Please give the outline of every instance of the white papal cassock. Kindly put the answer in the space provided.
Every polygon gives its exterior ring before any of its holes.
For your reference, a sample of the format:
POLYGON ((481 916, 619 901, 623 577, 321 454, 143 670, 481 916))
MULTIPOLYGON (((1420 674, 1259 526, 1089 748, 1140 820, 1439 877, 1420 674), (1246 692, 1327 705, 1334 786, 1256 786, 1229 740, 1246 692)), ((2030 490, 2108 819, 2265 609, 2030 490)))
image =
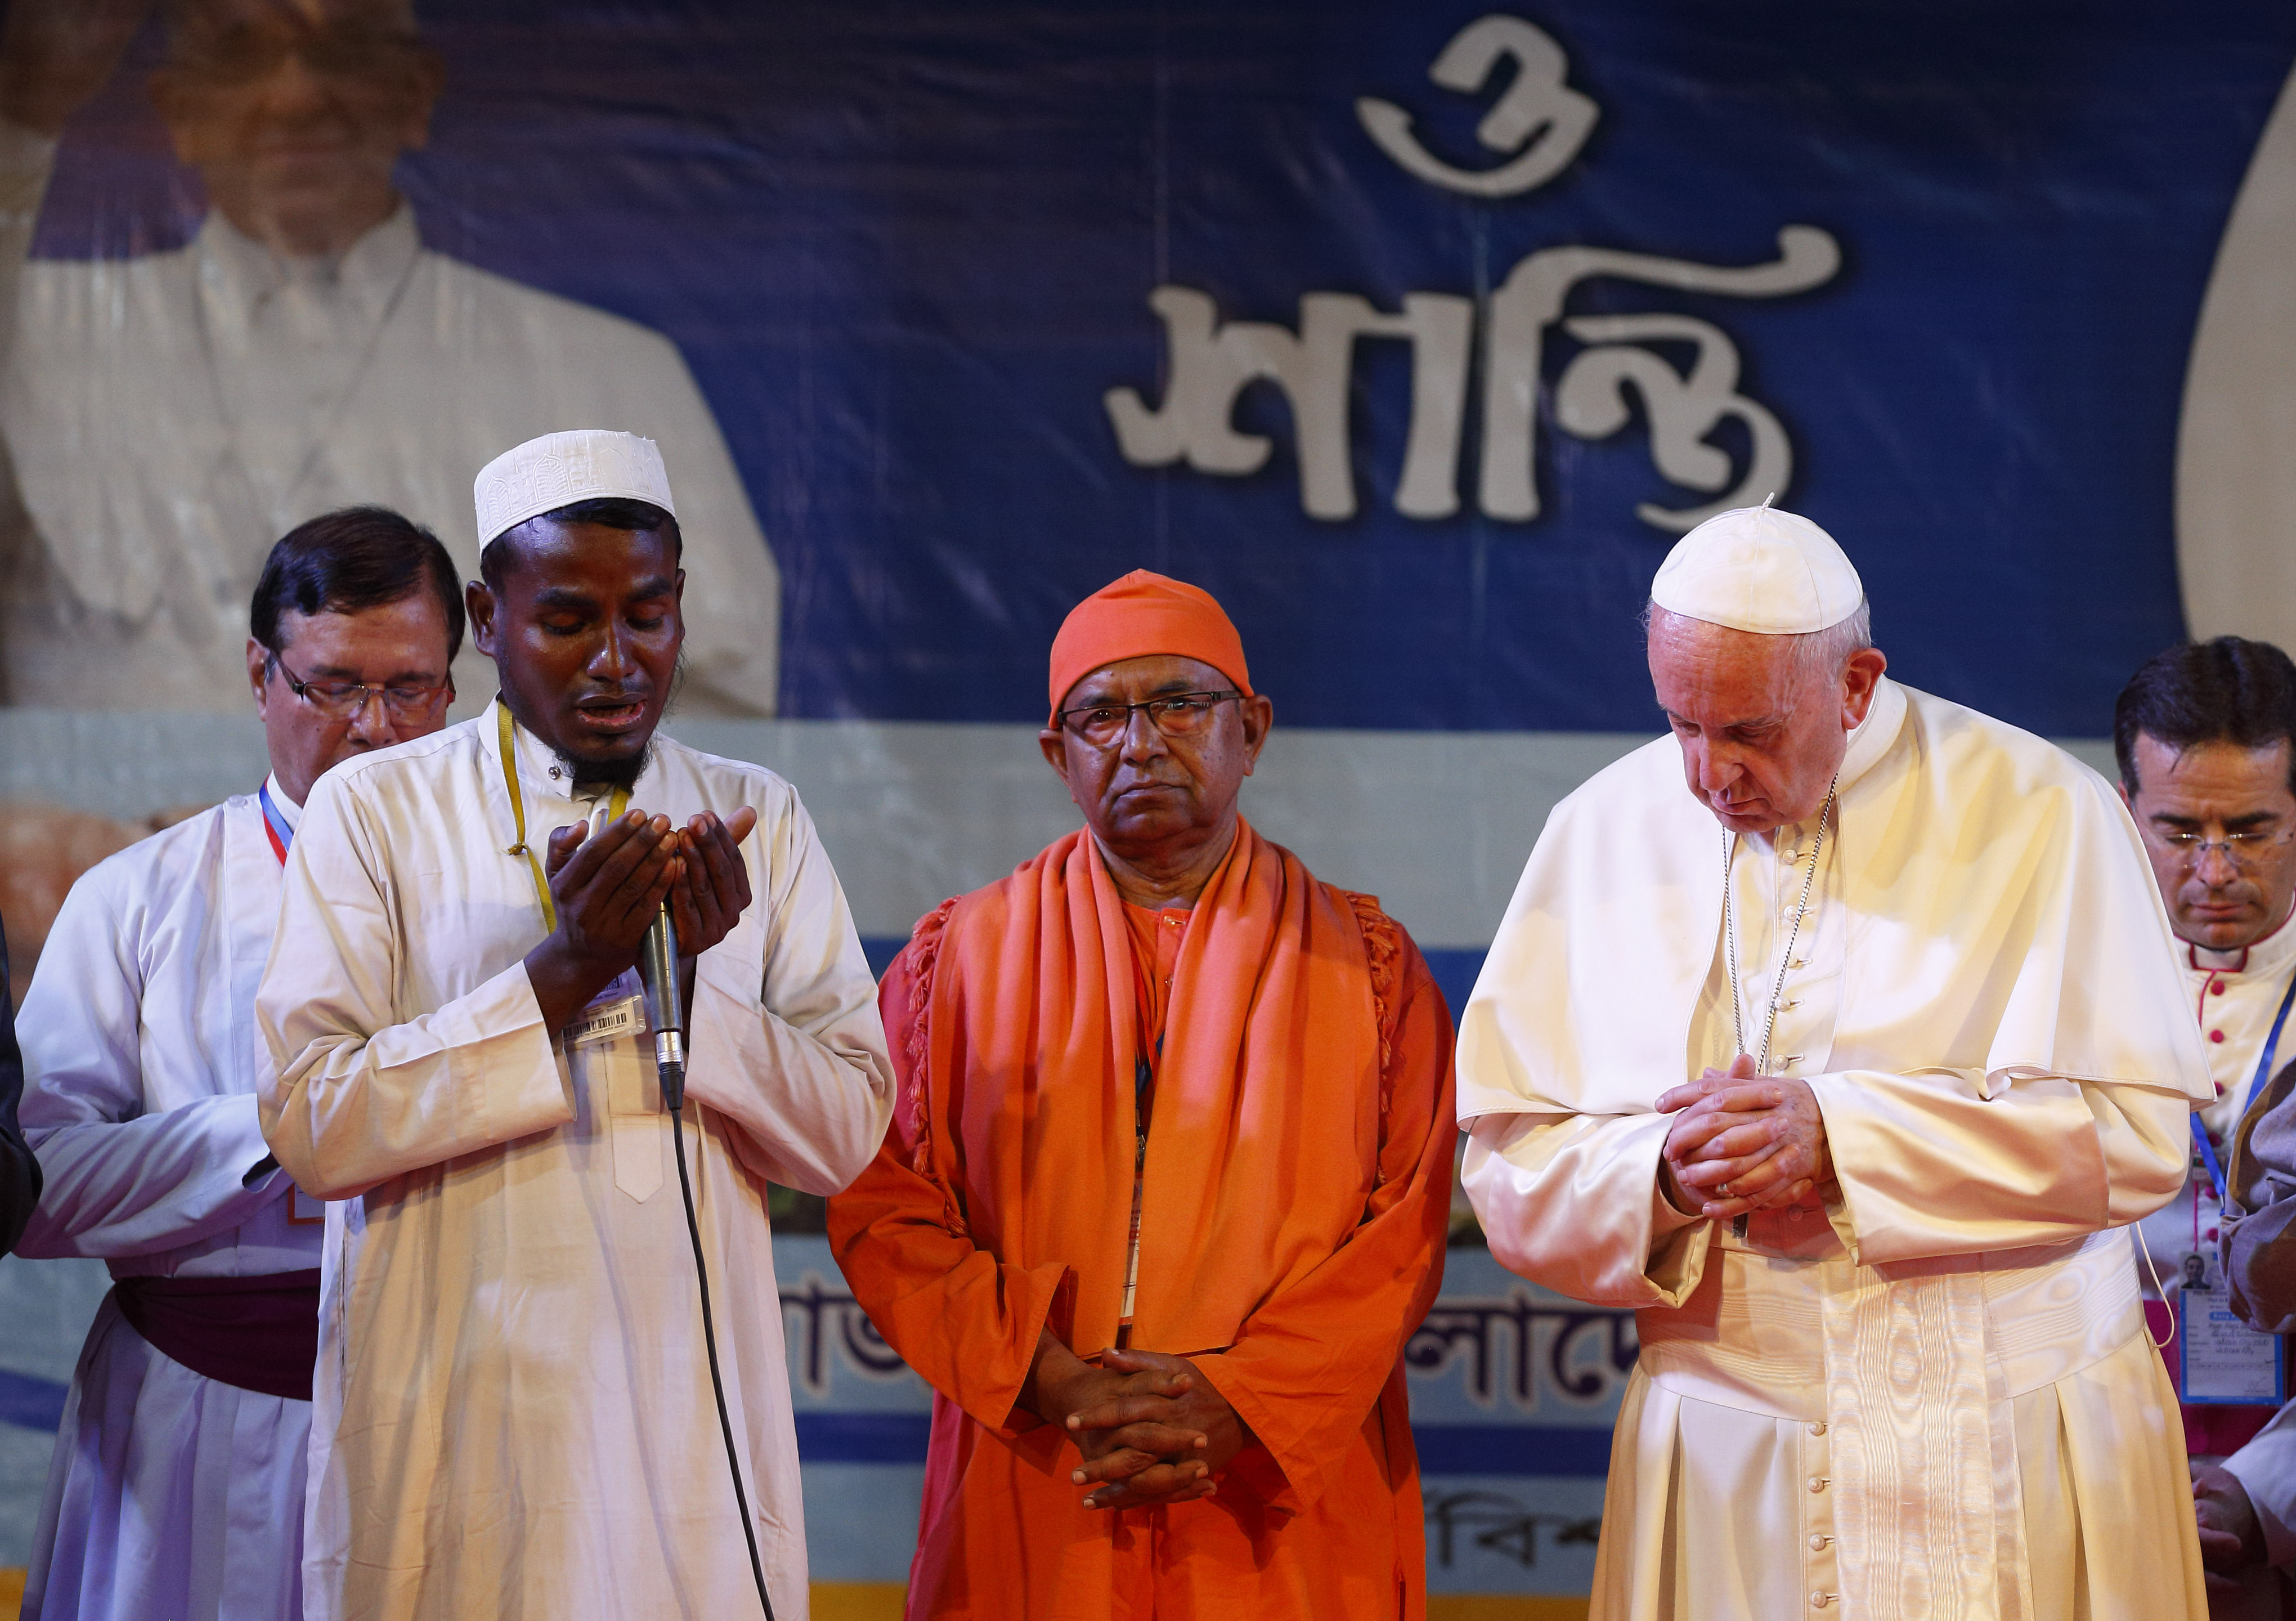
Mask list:
MULTIPOLYGON (((27 1068, 21 1117, 46 1182, 20 1255, 102 1256, 116 1277, 227 1278, 304 1271, 318 1264, 319 1228, 293 1222, 292 1186, 277 1168, 249 1179, 270 1157, 259 1129, 256 1089, 269 1063, 254 1021, 254 998, 278 914, 282 874, 255 795, 236 797, 110 857, 76 882, 47 940, 17 1024, 27 1068)), ((205 1378, 141 1338, 107 1296, 77 1366, 53 1460, 26 1591, 23 1615, 130 1621, 298 1615, 308 1403, 205 1378)), ((273 799, 287 818, 297 812, 274 784, 273 799)))
MULTIPOLYGON (((693 1269, 649 1037, 570 1047, 545 1028, 521 959, 545 934, 525 859, 506 852, 515 837, 493 712, 337 767, 316 786, 290 858, 279 936, 257 1003, 279 1074, 264 1097, 266 1134, 283 1164, 329 1206, 313 1429, 305 1609, 316 1621, 514 1616, 562 1620, 738 1617, 757 1605, 711 1395, 693 1269)), ((869 973, 833 871, 793 790, 772 773, 659 739, 630 802, 677 819, 754 805, 760 821, 743 846, 755 900, 732 934, 700 959, 693 1000, 686 1139, 733 1420, 776 1613, 804 1616, 807 1576, 799 1477, 764 1179, 824 1194, 840 1189, 867 1164, 888 1124, 893 1085, 869 973)), ((553 754, 520 729, 515 761, 531 838, 586 816, 553 754)))
MULTIPOLYGON (((1602 1621, 1774 1621, 1794 1614, 1860 1621, 2155 1621, 2204 1614, 2193 1512, 2173 1394, 2141 1321, 2128 1224, 2181 1185, 2190 1105, 2214 1096, 2155 889, 2132 825, 2104 781, 2047 744, 1980 714, 1884 680, 1842 763, 1838 809, 1782 998, 1771 1069, 1808 1080, 1819 1103, 1840 1186, 1822 1211, 1759 1214, 1746 1229, 1678 1215, 1657 1190, 1660 1149, 1672 1121, 1653 1100, 1735 1052, 1722 928, 1725 834, 1685 784, 1677 744, 1661 738, 1601 773, 1555 809, 1532 855, 1461 1024, 1460 1115, 1472 1131, 1464 1178, 1497 1257, 1519 1273, 1583 1301, 1636 1308, 1643 1351, 1615 1435, 1592 1613, 1602 1621)), ((1749 1044, 1755 1044, 1815 843, 1816 819, 1742 843, 1732 890, 1749 1044)))
MULTIPOLYGON (((658 440, 676 487, 686 568, 711 584, 684 605, 689 708, 733 714, 771 714, 775 704, 779 577, 718 426, 676 349, 662 335, 620 317, 498 276, 425 248, 405 206, 332 260, 284 261, 213 212, 184 247, 119 259, 27 261, 56 144, 0 122, 0 424, 21 504, 0 501, 0 654, 10 703, 58 707, 237 711, 245 704, 247 606, 271 545, 292 526, 335 506, 379 502, 439 533, 465 578, 476 578, 477 545, 468 525, 472 476, 502 448, 550 432, 590 425, 658 440)), ((455 671, 467 693, 492 690, 484 656, 467 646, 455 671)))

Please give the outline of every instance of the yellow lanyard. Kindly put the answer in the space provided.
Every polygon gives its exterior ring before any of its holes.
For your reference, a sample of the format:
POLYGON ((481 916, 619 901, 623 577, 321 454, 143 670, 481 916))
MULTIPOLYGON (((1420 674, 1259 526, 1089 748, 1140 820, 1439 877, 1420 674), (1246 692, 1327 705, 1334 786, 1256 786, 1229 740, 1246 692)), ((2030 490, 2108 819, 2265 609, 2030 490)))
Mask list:
MULTIPOLYGON (((531 877, 549 932, 554 933, 557 922, 554 906, 542 866, 528 843, 522 794, 515 769, 513 720, 506 705, 497 699, 501 757, 507 792, 513 814, 517 840, 504 853, 524 856, 529 865, 531 877)), ((629 793, 627 788, 615 788, 610 802, 609 822, 619 821, 627 810, 629 793)))

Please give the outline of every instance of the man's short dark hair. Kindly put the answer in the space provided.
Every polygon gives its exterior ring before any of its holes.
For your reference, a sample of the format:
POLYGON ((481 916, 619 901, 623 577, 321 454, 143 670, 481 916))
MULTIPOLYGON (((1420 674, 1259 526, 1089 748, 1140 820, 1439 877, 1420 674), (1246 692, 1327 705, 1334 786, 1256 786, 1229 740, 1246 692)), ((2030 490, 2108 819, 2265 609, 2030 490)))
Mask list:
POLYGON ((2291 789, 2296 792, 2296 662, 2275 645, 2226 635, 2204 643, 2188 643, 2165 650, 2141 667, 2120 693, 2115 705, 2114 744, 2122 786, 2132 799, 2140 791, 2134 751, 2140 732, 2178 752, 2220 741, 2245 749, 2262 749, 2282 742, 2289 743, 2291 789))
POLYGON ((300 524, 278 541, 270 552, 252 599, 250 635, 275 655, 283 650, 280 620, 288 610, 308 617, 322 613, 351 613, 398 602, 428 589, 439 603, 447 623, 449 664, 459 653, 466 627, 460 580, 450 555, 432 532, 398 513, 380 506, 362 506, 331 512, 300 524))
POLYGON ((589 523, 625 531, 665 536, 671 546, 673 563, 682 561, 682 535, 676 517, 662 507, 644 500, 620 498, 603 498, 581 501, 539 514, 504 531, 487 544, 480 554, 480 576, 488 588, 499 594, 512 559, 512 548, 504 544, 529 523, 544 520, 560 523, 589 523))

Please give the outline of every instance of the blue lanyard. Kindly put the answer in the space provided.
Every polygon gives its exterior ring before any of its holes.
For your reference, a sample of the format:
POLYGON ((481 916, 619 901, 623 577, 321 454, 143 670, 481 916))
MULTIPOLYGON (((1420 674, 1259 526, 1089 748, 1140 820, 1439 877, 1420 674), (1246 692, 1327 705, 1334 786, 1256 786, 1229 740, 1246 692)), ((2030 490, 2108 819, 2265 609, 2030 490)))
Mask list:
MULTIPOLYGON (((2240 1115, 2235 1117, 2235 1127, 2270 1076, 2278 1042, 2292 1006, 2296 1004, 2296 976, 2292 976, 2288 991, 2284 993, 2251 1082, 2242 1100, 2240 1115)), ((2229 1205, 2226 1178, 2197 1111, 2188 1116, 2192 1132, 2217 1191, 2220 1208, 2229 1205)))

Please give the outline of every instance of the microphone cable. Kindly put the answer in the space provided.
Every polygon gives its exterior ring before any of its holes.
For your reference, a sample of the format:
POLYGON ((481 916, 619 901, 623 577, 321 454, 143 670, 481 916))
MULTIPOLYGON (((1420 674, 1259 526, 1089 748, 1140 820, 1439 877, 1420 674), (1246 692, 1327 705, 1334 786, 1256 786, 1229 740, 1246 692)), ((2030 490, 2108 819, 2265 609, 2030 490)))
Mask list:
POLYGON ((723 1382, 716 1341, 706 1264, 683 1140, 684 1065, 660 1066, 663 1097, 671 1113, 677 1173, 695 1265, 709 1369, 728 1465, 757 1591, 766 1621, 775 1621, 757 1538, 743 1485, 737 1448, 723 1382))
POLYGON ((685 991, 676 924, 665 901, 643 942, 637 967, 644 991, 647 1022, 653 1033, 657 1075, 662 1099, 671 1117, 678 1180, 694 1262, 710 1379, 730 1473, 757 1592, 766 1621, 775 1621, 724 1386, 717 1344, 705 1257, 684 1144, 683 1120, 686 1066, 685 991))

